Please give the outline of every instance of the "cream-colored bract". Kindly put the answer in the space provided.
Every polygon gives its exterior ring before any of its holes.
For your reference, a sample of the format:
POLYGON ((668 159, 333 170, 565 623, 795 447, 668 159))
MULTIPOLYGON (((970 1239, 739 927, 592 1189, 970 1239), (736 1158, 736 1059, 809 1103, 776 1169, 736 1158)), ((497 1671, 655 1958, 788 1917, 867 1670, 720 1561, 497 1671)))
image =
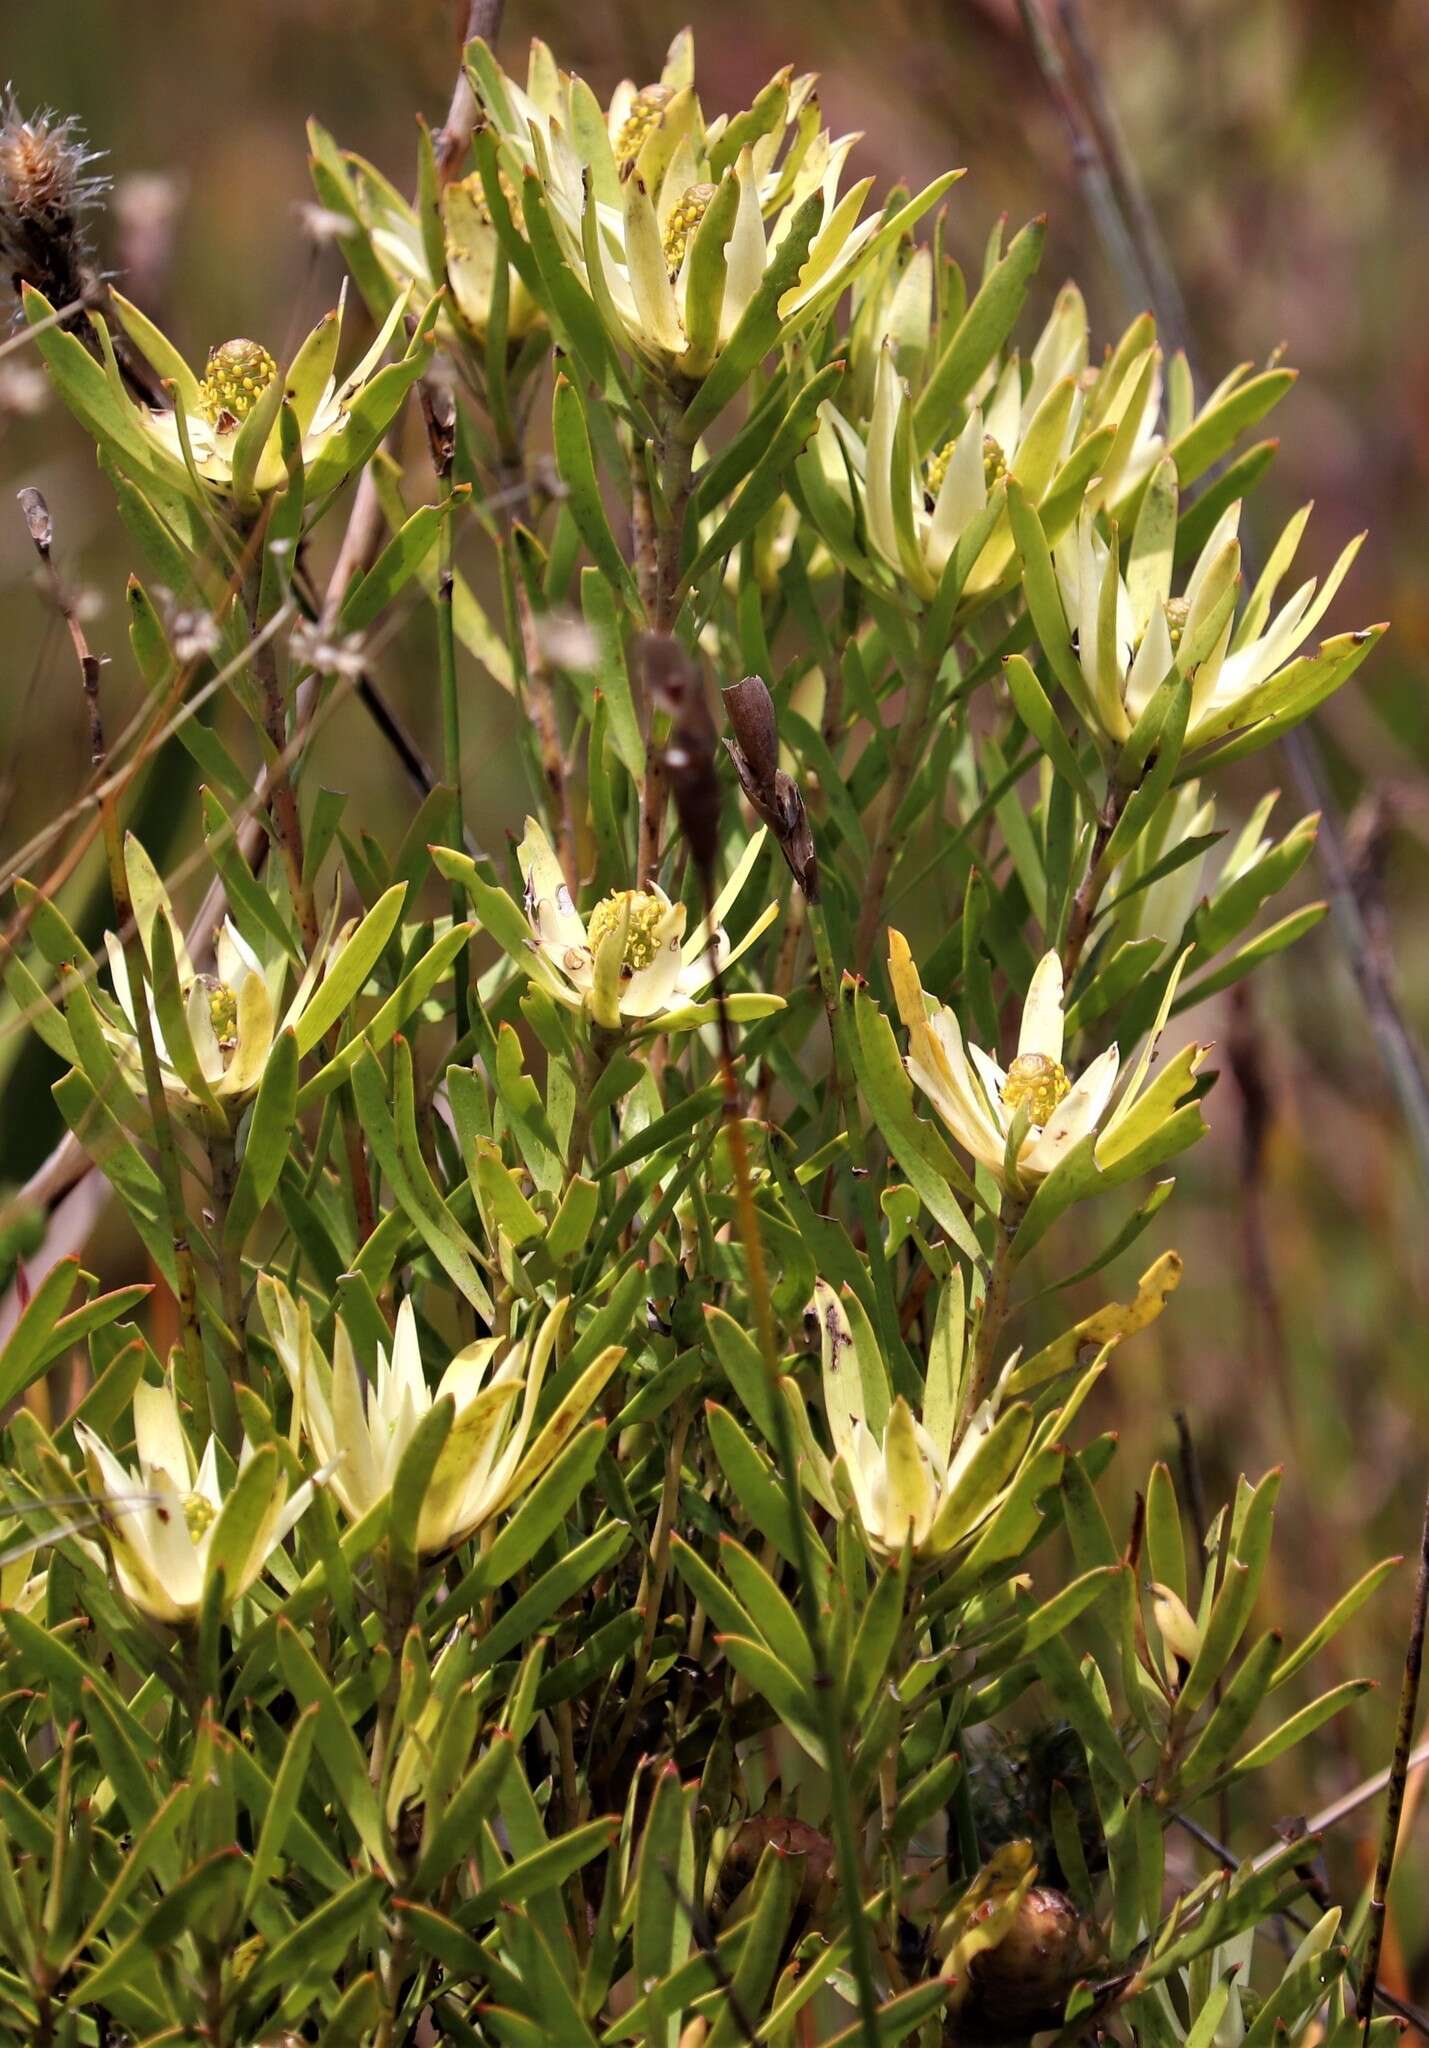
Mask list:
POLYGON ((1032 1434, 1032 1411, 1023 1403, 1004 1408, 997 1387, 961 1425, 956 1382, 961 1370, 961 1339, 938 1363, 930 1362, 921 1418, 891 1387, 886 1363, 856 1296, 818 1281, 810 1310, 819 1330, 824 1418, 832 1457, 815 1438, 802 1395, 793 1379, 783 1382, 795 1419, 804 1482, 823 1508, 838 1517, 851 1510, 871 1553, 883 1561, 897 1560, 907 1548, 920 1565, 939 1564, 967 1545, 1000 1506, 1022 1463, 1032 1434))
MULTIPOLYGON (((762 826, 751 838, 708 916, 686 934, 686 909, 653 883, 648 890, 620 892, 595 908, 588 923, 575 906, 557 858, 541 826, 529 817, 517 856, 525 884, 525 910, 531 933, 530 972, 551 995, 569 1008, 586 1008, 596 1023, 611 1031, 626 1023, 669 1031, 701 1019, 683 1014, 709 986, 716 972, 737 960, 778 915, 778 904, 768 904, 733 947, 720 922, 736 902, 760 853, 765 834, 762 826)), ((742 994, 739 1013, 745 1018, 784 1007, 780 997, 742 994)))
POLYGON ((1084 506, 1075 528, 1059 541, 1053 555, 1063 606, 1085 687, 1084 712, 1111 746, 1123 744, 1159 686, 1174 673, 1190 679, 1190 702, 1184 748, 1200 747, 1274 714, 1297 679, 1294 658, 1328 609, 1365 539, 1362 533, 1345 546, 1322 585, 1308 578, 1276 612, 1273 601, 1297 551, 1312 509, 1306 505, 1286 526, 1251 597, 1236 620, 1240 578, 1240 500, 1227 507, 1204 543, 1178 597, 1172 595, 1176 523, 1176 465, 1168 458, 1158 465, 1142 502, 1125 573, 1120 565, 1114 527, 1109 540, 1098 525, 1093 506, 1084 506))
POLYGON ((295 1421, 323 1466, 331 1468, 331 1488, 350 1520, 357 1521, 387 1498, 416 1430, 437 1402, 450 1397, 454 1411, 449 1433, 432 1471, 419 1515, 414 1545, 422 1556, 441 1555, 466 1540, 521 1496, 544 1472, 577 1427, 624 1356, 623 1346, 608 1346, 584 1371, 533 1439, 537 1402, 567 1312, 566 1300, 535 1316, 518 1340, 482 1339, 452 1357, 433 1392, 426 1382, 411 1301, 402 1302, 390 1349, 381 1349, 364 1397, 352 1345, 339 1317, 330 1363, 313 1337, 308 1305, 294 1300, 282 1283, 265 1274, 259 1281, 259 1297, 266 1324, 293 1392, 295 1421))
MULTIPOLYGON (((195 967, 165 886, 140 842, 130 835, 124 849, 126 878, 147 966, 145 997, 165 1091, 172 1108, 188 1122, 222 1127, 259 1087, 277 1035, 301 1021, 324 977, 338 962, 346 934, 335 931, 336 910, 286 1006, 282 999, 290 964, 288 953, 275 947, 262 958, 227 917, 214 936, 214 973, 202 973, 195 967), (167 1045, 153 995, 154 934, 161 920, 172 951, 188 1044, 184 1049, 167 1045)), ((113 987, 113 1001, 95 989, 101 1031, 133 1083, 142 1088, 143 1070, 137 1031, 136 997, 123 947, 116 933, 104 933, 104 947, 113 987)))
MULTIPOLYGON (((849 283, 883 223, 882 213, 859 219, 873 181, 865 177, 840 196, 839 183, 857 134, 834 138, 820 125, 814 77, 780 72, 759 97, 760 116, 705 119, 694 85, 693 41, 686 31, 675 39, 659 83, 641 90, 626 80, 604 110, 584 80, 559 71, 544 44, 534 44, 525 88, 503 72, 483 44, 473 45, 473 77, 499 142, 504 172, 515 187, 529 175, 538 180, 560 250, 614 336, 657 373, 689 383, 706 376, 740 324, 805 201, 818 195, 823 214, 803 263, 778 302, 778 319, 785 334, 835 301, 849 283)), ((930 186, 912 205, 910 217, 935 202, 952 177, 930 186)))
POLYGON ((220 1482, 216 1439, 210 1437, 200 1460, 194 1459, 172 1386, 140 1385, 132 1399, 138 1470, 130 1471, 94 1430, 81 1422, 75 1427, 119 1588, 136 1609, 154 1621, 177 1628, 195 1623, 204 1607, 215 1556, 224 1560, 224 1608, 238 1600, 258 1578, 271 1555, 311 1503, 322 1473, 306 1480, 289 1497, 288 1480, 273 1449, 256 1450, 244 1440, 234 1483, 225 1491, 220 1482))
MULTIPOLYGON (((213 388, 139 308, 112 289, 107 296, 129 340, 168 388, 172 404, 156 407, 134 400, 120 372, 112 337, 96 315, 102 367, 73 359, 73 340, 41 328, 37 345, 56 370, 66 400, 105 440, 118 441, 123 466, 214 509, 226 501, 247 517, 266 494, 283 487, 289 474, 280 412, 286 409, 301 454, 308 503, 340 485, 355 464, 365 460, 431 355, 430 331, 439 307, 435 297, 415 313, 410 334, 401 329, 412 297, 410 286, 399 293, 371 345, 353 369, 340 378, 335 371, 346 297, 315 326, 285 369, 267 375, 245 404, 242 417, 212 404, 213 388), (397 361, 383 363, 394 340, 403 344, 397 361)), ((40 294, 30 292, 25 305, 30 319, 43 323, 50 309, 40 294)), ((273 366, 258 344, 233 342, 227 350, 249 349, 273 366)))
MULTIPOLYGON (((924 600, 933 597, 960 542, 983 527, 962 586, 969 597, 986 596, 1002 583, 1014 559, 1013 539, 1003 503, 1005 478, 1014 479, 1031 505, 1039 505, 1076 471, 1079 496, 1093 506, 1114 502, 1136 488, 1161 450, 1159 353, 1152 346, 1130 353, 1123 347, 1095 375, 1088 370, 1089 338, 1085 306, 1079 291, 1065 288, 1024 365, 1015 351, 991 363, 923 455, 914 441, 914 394, 896 368, 892 332, 880 348, 874 372, 872 409, 866 439, 831 400, 823 404, 813 450, 827 488, 850 504, 857 496, 870 550, 897 579, 924 600), (1077 458, 1092 434, 1100 434, 1099 474, 1090 476, 1094 449, 1077 458)), ((927 266, 926 252, 916 253, 899 293, 930 302, 931 288, 908 291, 927 266)))
POLYGON ((1007 1180, 1009 1146, 1019 1109, 1027 1108, 1030 1121, 1012 1166, 1017 1186, 1035 1188, 1084 1137, 1097 1132, 1097 1164, 1109 1165, 1128 1155, 1173 1110, 1193 1078, 1206 1048, 1189 1046, 1162 1072, 1154 1092, 1145 1088, 1151 1061, 1177 986, 1185 955, 1172 972, 1156 1023, 1113 1112, 1108 1116, 1119 1073, 1120 1050, 1112 1044, 1072 1083, 1063 1068, 1064 1020, 1062 965, 1055 950, 1045 954, 1035 970, 1024 1005, 1016 1055, 1006 1071, 986 1050, 966 1041, 951 1007, 929 1003, 904 935, 890 929, 889 973, 899 1011, 910 1037, 906 1068, 963 1147, 1001 1183, 1007 1180))
MULTIPOLYGON (((516 271, 506 263, 478 173, 445 184, 438 195, 446 276, 433 276, 420 221, 413 206, 369 161, 347 151, 337 158, 348 177, 352 204, 376 258, 392 287, 399 292, 414 288, 424 301, 448 284, 458 323, 483 342, 491 325, 500 267, 506 270, 505 338, 520 341, 540 322, 543 315, 516 271)), ((438 321, 439 338, 451 340, 451 314, 445 309, 438 321)), ((337 156, 336 147, 324 136, 321 141, 337 156)))

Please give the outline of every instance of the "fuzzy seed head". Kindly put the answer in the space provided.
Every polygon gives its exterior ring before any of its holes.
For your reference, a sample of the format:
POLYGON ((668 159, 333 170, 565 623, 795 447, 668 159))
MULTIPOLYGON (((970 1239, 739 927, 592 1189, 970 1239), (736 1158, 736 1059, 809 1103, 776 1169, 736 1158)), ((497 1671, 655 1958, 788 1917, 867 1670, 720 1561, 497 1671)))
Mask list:
POLYGON ((614 153, 618 167, 623 169, 634 162, 648 137, 658 125, 674 95, 670 88, 657 84, 641 89, 635 96, 614 144, 614 153))
POLYGON ((1031 1123, 1039 1128, 1044 1127, 1069 1091, 1069 1081, 1062 1065, 1044 1054, 1033 1053, 1018 1056, 1012 1063, 1002 1090, 1002 1100, 1005 1107, 1014 1112, 1024 1105, 1028 1105, 1031 1123))
POLYGON ((200 387, 200 399, 204 416, 215 426, 235 425, 244 419, 277 373, 276 362, 262 345, 251 340, 239 338, 225 342, 212 350, 208 358, 205 377, 200 387))
POLYGON ((595 906, 588 923, 588 941, 593 952, 598 951, 602 943, 618 926, 628 904, 628 921, 622 966, 633 973, 650 967, 659 952, 658 927, 664 914, 664 907, 657 897, 643 891, 627 890, 612 894, 595 906))
POLYGON ((45 110, 25 119, 12 92, 0 93, 0 267, 17 282, 27 281, 48 292, 75 295, 82 287, 82 274, 89 252, 81 228, 82 218, 106 191, 109 180, 89 174, 98 155, 88 149, 80 123, 45 110))
POLYGON ((672 279, 677 277, 685 258, 691 237, 700 224, 717 189, 713 183, 701 182, 688 188, 677 204, 667 223, 663 244, 665 260, 672 279))

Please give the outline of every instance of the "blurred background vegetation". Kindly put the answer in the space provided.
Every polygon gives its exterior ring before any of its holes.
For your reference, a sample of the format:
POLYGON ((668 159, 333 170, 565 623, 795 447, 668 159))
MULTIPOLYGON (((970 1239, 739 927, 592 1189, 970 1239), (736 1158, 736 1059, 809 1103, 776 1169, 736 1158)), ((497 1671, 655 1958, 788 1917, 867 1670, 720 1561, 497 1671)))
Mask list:
MULTIPOLYGON (((1312 495, 1318 506, 1307 549, 1319 567, 1361 526, 1372 535, 1328 626, 1390 618, 1394 630, 1362 678, 1319 716, 1314 735, 1350 850, 1373 944, 1384 949, 1415 1035, 1428 1037, 1429 595, 1423 567, 1429 536, 1429 11, 1420 0, 1162 0, 1084 0, 1109 92, 1179 273, 1193 345, 1207 379, 1282 346, 1303 376, 1275 420, 1284 446, 1252 505, 1252 546, 1312 495)), ((1196 1151, 1155 1237, 1184 1251, 1189 1274, 1176 1304, 1116 1374, 1100 1420, 1120 1432, 1126 1505, 1150 1458, 1177 1459, 1176 1411, 1184 1412, 1213 1506, 1243 1470, 1288 1466, 1268 1606, 1294 1636, 1376 1557, 1416 1546, 1429 1438, 1426 1190, 1334 932, 1328 921, 1257 980, 1254 1008, 1222 998, 1194 1027, 1219 1045, 1210 1142, 1196 1151)), ((341 259, 312 232, 303 122, 311 114, 406 187, 414 172, 414 115, 443 116, 466 9, 439 0, 251 0, 240 10, 135 0, 111 9, 54 1, 7 12, 6 60, 21 107, 78 114, 116 183, 100 254, 195 360, 228 335, 254 335, 282 355, 336 296, 341 259)), ((1016 0, 723 0, 696 28, 701 89, 709 109, 740 105, 783 62, 819 71, 830 126, 863 130, 862 169, 918 185, 952 160, 970 171, 951 197, 952 245, 974 266, 993 218, 1049 214, 1048 253, 1026 332, 1069 274, 1084 284, 1096 334, 1110 340, 1138 310, 1103 247, 1079 185, 1069 133, 1032 59, 1016 0)), ((89 765, 84 720, 59 622, 39 602, 21 518, 0 515, 0 857, 3 861, 81 791, 89 765)), ((93 643, 113 657, 105 687, 114 724, 139 700, 124 641, 123 583, 134 561, 78 428, 50 403, 23 348, 0 360, 0 460, 8 490, 36 482, 51 499, 65 571, 85 589, 93 643)), ((1387 1760, 1410 1592, 1407 1567, 1331 1652, 1321 1683, 1363 1670, 1382 1682, 1370 1709, 1336 1722, 1263 1812, 1230 1816, 1237 1848, 1248 1851, 1279 1812, 1309 1812, 1387 1760)), ((508 63, 533 32, 605 93, 620 75, 651 79, 687 0, 510 0, 502 41, 508 63)), ((357 814, 390 840, 411 814, 408 789, 351 700, 321 735, 319 778, 352 790, 357 814)), ((518 824, 521 791, 509 701, 471 669, 468 807, 483 838, 518 824)), ((1412 1797, 1385 1982, 1422 2001, 1429 1990, 1429 1839, 1412 1797)), ((8 1113, 0 1172, 21 1181, 56 1138, 43 1051, 0 1034, 8 1113)), ((429 622, 415 614, 382 654, 381 680, 418 736, 434 744, 437 720, 429 622)), ((179 754, 151 778, 142 829, 171 865, 194 843, 194 775, 179 754)), ((1347 1894, 1369 1874, 1378 1805, 1346 1824, 1332 1844, 1331 1874, 1347 1894)), ((1232 795, 1240 809, 1281 780, 1280 830, 1302 811, 1285 762, 1265 755, 1232 795)), ((87 1256, 116 1278, 135 1258, 116 1221, 87 1256)), ((77 918, 100 877, 82 866, 60 898, 77 918)), ((1149 1238, 1109 1277, 1135 1277, 1149 1238)))

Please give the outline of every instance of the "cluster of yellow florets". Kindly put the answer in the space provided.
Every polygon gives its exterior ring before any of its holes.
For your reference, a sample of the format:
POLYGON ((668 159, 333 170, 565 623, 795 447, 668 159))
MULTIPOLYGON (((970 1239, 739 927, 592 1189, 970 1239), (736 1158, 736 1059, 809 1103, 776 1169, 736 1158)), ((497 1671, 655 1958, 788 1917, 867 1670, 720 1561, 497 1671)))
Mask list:
POLYGON ((203 976, 202 981, 208 997, 210 1020, 215 1036, 221 1045, 232 1045, 236 1039, 238 1006, 236 995, 230 986, 215 976, 203 976))
POLYGON ((670 88, 656 83, 637 92, 615 141, 614 154, 618 165, 622 167, 634 161, 649 136, 656 127, 674 96, 670 88))
POLYGON ((690 239, 702 220, 717 189, 713 183, 703 182, 689 187, 678 202, 667 223, 663 243, 664 256, 672 278, 677 276, 684 261, 690 239))
POLYGON ((1025 1104, 1028 1108, 1031 1123, 1039 1128, 1044 1127, 1069 1091, 1069 1083, 1063 1065, 1044 1054, 1022 1054, 1013 1061, 1002 1090, 1003 1105, 1014 1112, 1025 1104))
POLYGON ((223 343, 212 350, 208 358, 205 377, 200 387, 200 402, 203 413, 213 424, 219 425, 226 419, 236 423, 244 419, 277 373, 276 363, 267 350, 255 341, 239 338, 223 343))
POLYGON ((1190 609, 1189 602, 1183 598, 1168 599, 1165 605, 1165 614, 1171 646, 1175 651, 1179 646, 1190 609))
MULTIPOLYGON (((957 440, 956 436, 950 438, 928 460, 925 473, 925 487, 929 497, 935 500, 942 487, 957 440)), ((984 487, 989 491, 1007 472, 1006 458, 998 441, 989 434, 983 439, 984 487)))
POLYGON ((196 1542, 200 1540, 216 1518, 216 1510, 212 1502, 203 1493, 191 1492, 185 1495, 183 1502, 183 1513, 190 1537, 196 1542))
MULTIPOLYGON (((461 192, 469 196, 479 219, 484 226, 495 227, 481 173, 474 172, 464 179, 455 182, 450 189, 461 192)), ((524 225, 520 194, 505 170, 498 168, 498 186, 506 202, 513 224, 520 230, 524 225)))
POLYGON ((667 907, 657 898, 645 891, 627 890, 606 897, 593 909, 588 922, 588 940, 592 951, 598 951, 605 939, 618 928, 623 917, 628 918, 622 965, 634 973, 652 965, 660 949, 656 932, 667 907))

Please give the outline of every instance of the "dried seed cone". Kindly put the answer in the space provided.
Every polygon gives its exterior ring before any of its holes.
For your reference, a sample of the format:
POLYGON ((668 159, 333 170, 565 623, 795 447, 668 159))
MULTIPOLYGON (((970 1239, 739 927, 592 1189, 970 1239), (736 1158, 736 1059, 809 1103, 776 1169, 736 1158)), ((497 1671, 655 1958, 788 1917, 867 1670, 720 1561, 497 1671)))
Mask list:
POLYGON ((834 1870, 834 1850, 828 1835, 813 1826, 789 1815, 759 1815, 746 1820, 734 1835, 719 1870, 714 1897, 716 1919, 725 1916, 754 1877, 767 1848, 784 1858, 799 1857, 804 1860, 798 1901, 805 1910, 813 1911, 821 1902, 834 1870))
MULTIPOLYGON (((968 1965, 969 1989, 949 2037, 955 2042, 990 2043, 1016 2040, 1033 2031, 1059 2024, 1068 1993, 1095 1963, 1098 1953, 1097 1932, 1064 1891, 1038 1884, 1028 1890, 1006 1935, 993 1947, 975 1956, 968 1965)), ((1000 1901, 988 1899, 973 1919, 998 1912, 1000 1901)))

